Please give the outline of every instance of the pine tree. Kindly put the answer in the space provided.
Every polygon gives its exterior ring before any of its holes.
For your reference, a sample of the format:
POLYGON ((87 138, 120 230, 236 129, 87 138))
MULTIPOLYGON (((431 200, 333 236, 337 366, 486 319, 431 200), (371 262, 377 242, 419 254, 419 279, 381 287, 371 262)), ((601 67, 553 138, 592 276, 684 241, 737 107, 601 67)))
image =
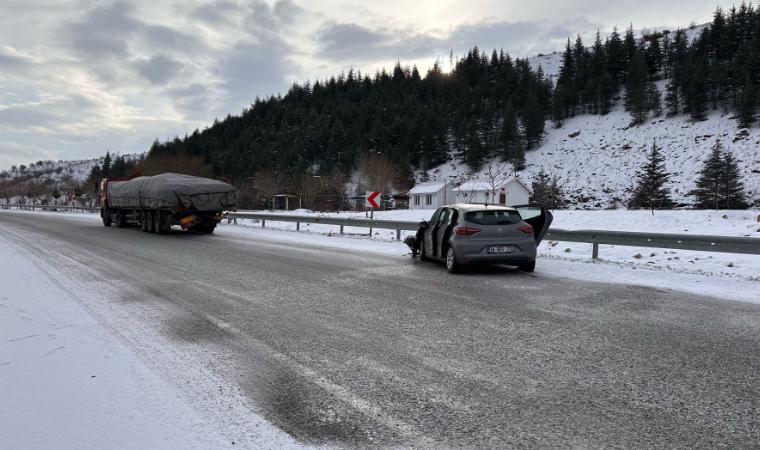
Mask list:
POLYGON ((730 151, 725 151, 722 159, 724 180, 723 181, 725 208, 730 210, 733 209, 747 209, 749 206, 744 189, 744 184, 740 172, 738 162, 730 151))
POLYGON ((548 206, 550 195, 550 176, 546 173, 542 167, 536 177, 532 182, 531 186, 532 190, 532 195, 530 201, 548 206))
POLYGON ((541 168, 536 178, 532 183, 532 189, 533 193, 531 197, 531 202, 535 202, 546 206, 551 209, 560 209, 566 207, 566 201, 563 190, 558 177, 549 175, 541 168))
POLYGON ((530 92, 522 111, 522 121, 526 139, 526 148, 529 149, 540 140, 541 136, 544 132, 545 120, 541 107, 538 102, 536 96, 533 92, 530 92))
POLYGON ((624 71, 627 63, 622 41, 619 34, 616 25, 608 38, 605 44, 607 56, 607 71, 611 78, 612 82, 612 91, 616 92, 622 83, 622 74, 624 71))
POLYGON ((637 46, 634 32, 632 22, 627 29, 623 43, 624 55, 625 58, 623 66, 626 70, 625 76, 623 82, 624 83, 628 83, 628 72, 627 67, 633 59, 635 54, 637 50, 637 46))
POLYGON ((661 94, 659 90, 654 82, 648 82, 646 91, 647 103, 648 104, 647 109, 653 112, 654 117, 658 117, 662 115, 661 94))
POLYGON ((696 188, 691 193, 695 198, 695 207, 699 209, 719 209, 721 202, 721 197, 724 191, 721 186, 726 176, 724 172, 724 160, 723 147, 719 140, 714 145, 708 158, 704 161, 703 166, 696 183, 696 188))
POLYGON ((523 171, 526 167, 525 148, 519 143, 514 146, 511 157, 509 161, 512 165, 515 172, 523 171))
POLYGON ((550 204, 552 209, 560 209, 565 208, 567 204, 567 200, 565 197, 564 189, 558 176, 552 176, 551 188, 550 190, 552 195, 550 204))
POLYGON ((670 196, 670 192, 666 185, 669 181, 670 175, 665 169, 665 158, 660 151, 655 142, 647 156, 647 161, 637 175, 638 183, 631 204, 636 207, 646 207, 651 209, 653 215, 655 209, 669 209, 673 207, 674 203, 670 196))
POLYGON ((742 91, 739 99, 738 110, 738 126, 741 128, 749 128, 755 120, 754 113, 757 102, 758 89, 752 82, 749 76, 747 76, 744 89, 742 91))
POLYGON ((646 119, 649 112, 649 107, 650 103, 647 97, 647 83, 646 64, 642 50, 637 50, 628 66, 628 71, 625 86, 626 90, 625 103, 626 110, 629 111, 633 119, 633 123, 638 124, 643 123, 646 119))
POLYGON ((658 75, 662 68, 663 62, 663 52, 656 32, 651 38, 645 53, 648 72, 650 79, 658 79, 658 75))
POLYGON ((500 137, 503 151, 502 156, 504 160, 511 160, 515 149, 520 146, 520 141, 517 117, 514 110, 511 99, 507 103, 503 116, 500 137))
POLYGON ((110 151, 107 151, 102 164, 101 173, 104 177, 108 177, 110 176, 112 160, 110 153, 110 151))
POLYGON ((707 100, 708 84, 702 64, 696 64, 692 66, 693 70, 685 99, 686 104, 685 111, 690 113, 693 120, 704 120, 707 109, 707 100))

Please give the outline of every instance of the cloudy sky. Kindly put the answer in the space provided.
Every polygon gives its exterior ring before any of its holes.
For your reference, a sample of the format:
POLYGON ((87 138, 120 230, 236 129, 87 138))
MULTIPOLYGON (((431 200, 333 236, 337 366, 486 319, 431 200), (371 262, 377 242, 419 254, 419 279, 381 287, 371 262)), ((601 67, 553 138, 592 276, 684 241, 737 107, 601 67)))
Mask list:
POLYGON ((44 159, 80 159, 101 156, 107 151, 124 154, 146 151, 154 138, 164 139, 202 128, 230 113, 237 114, 258 96, 285 93, 292 83, 325 78, 353 68, 373 74, 379 67, 391 68, 398 59, 404 66, 416 64, 422 73, 439 57, 447 71, 449 50, 460 55, 476 45, 485 50, 502 48, 516 58, 562 50, 566 39, 580 33, 588 44, 598 28, 605 36, 616 24, 622 31, 632 22, 636 30, 672 28, 710 21, 715 1, 689 0, 652 0, 624 1, 574 0, 561 2, 545 0, 386 0, 380 1, 306 0, 129 0, 119 1, 75 0, 0 0, 0 170, 44 159))

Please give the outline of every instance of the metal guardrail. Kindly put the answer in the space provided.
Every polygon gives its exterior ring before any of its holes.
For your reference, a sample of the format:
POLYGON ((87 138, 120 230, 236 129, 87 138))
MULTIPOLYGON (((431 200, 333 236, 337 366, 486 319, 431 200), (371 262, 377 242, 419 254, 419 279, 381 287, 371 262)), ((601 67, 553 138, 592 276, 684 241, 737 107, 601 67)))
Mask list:
POLYGON ((716 236, 631 232, 598 230, 566 230, 550 228, 543 239, 562 241, 593 243, 592 258, 598 258, 598 244, 659 248, 663 248, 729 253, 760 254, 760 239, 748 237, 716 236))
POLYGON ((29 210, 44 210, 53 211, 62 210, 71 211, 94 212, 100 212, 100 207, 73 206, 59 205, 43 205, 21 204, 0 204, 0 209, 12 209, 10 208, 29 210))
POLYGON ((243 219, 248 219, 261 220, 263 228, 266 226, 266 221, 292 222, 296 222, 296 229, 300 230, 300 223, 312 223, 334 225, 340 226, 340 234, 344 234, 344 227, 349 227, 370 228, 370 236, 373 228, 388 229, 392 229, 396 230, 396 239, 400 241, 400 235, 401 231, 416 231, 419 227, 419 222, 399 221, 375 219, 340 218, 334 217, 299 216, 283 214, 271 214, 239 211, 228 213, 224 216, 230 221, 238 218, 243 219))
MULTIPOLYGON (((729 253, 760 254, 760 238, 742 237, 649 233, 597 230, 568 230, 549 228, 543 240, 551 240, 586 243, 592 243, 592 258, 598 259, 599 244, 639 247, 677 249, 729 253)), ((400 231, 417 231, 420 222, 369 219, 303 216, 246 212, 236 212, 225 215, 230 221, 237 218, 262 220, 262 227, 266 227, 266 221, 295 222, 299 231, 301 223, 314 223, 339 225, 341 234, 343 234, 345 226, 370 228, 370 235, 372 228, 396 229, 396 239, 400 240, 400 231)))
MULTIPOLYGON (((593 244, 592 258, 598 258, 599 245, 616 245, 638 247, 676 249, 730 253, 755 254, 760 256, 760 238, 740 237, 630 232, 601 230, 569 230, 549 228, 543 240, 551 240, 593 244)), ((400 241, 401 231, 417 231, 420 222, 351 218, 306 216, 239 211, 227 213, 225 216, 230 222, 238 218, 260 220, 263 228, 267 221, 296 223, 296 229, 300 230, 300 223, 336 225, 340 226, 340 233, 344 234, 344 227, 370 228, 370 236, 373 228, 396 230, 396 239, 400 241)), ((100 207, 73 206, 0 204, 0 209, 13 208, 51 210, 80 210, 84 212, 98 212, 100 207)))

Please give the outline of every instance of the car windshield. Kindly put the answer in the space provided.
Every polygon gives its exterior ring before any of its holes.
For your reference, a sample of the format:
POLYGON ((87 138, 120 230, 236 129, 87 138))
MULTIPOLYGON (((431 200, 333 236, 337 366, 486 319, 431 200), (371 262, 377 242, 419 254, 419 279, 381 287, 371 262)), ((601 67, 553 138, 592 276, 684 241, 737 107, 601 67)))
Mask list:
POLYGON ((521 221, 522 219, 519 213, 515 211, 499 210, 486 210, 482 211, 467 212, 466 221, 476 224, 483 225, 506 225, 515 224, 521 221))

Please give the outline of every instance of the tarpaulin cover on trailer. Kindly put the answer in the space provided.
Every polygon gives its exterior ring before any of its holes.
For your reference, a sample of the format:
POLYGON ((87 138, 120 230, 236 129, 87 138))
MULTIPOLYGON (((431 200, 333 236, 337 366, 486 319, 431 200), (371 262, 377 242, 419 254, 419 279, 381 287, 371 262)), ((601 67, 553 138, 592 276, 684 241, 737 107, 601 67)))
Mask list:
POLYGON ((125 208, 165 208, 177 205, 191 210, 204 211, 217 211, 236 205, 236 193, 234 187, 226 183, 211 179, 173 173, 165 173, 154 176, 145 176, 126 181, 113 181, 108 183, 107 194, 109 206, 125 208))

